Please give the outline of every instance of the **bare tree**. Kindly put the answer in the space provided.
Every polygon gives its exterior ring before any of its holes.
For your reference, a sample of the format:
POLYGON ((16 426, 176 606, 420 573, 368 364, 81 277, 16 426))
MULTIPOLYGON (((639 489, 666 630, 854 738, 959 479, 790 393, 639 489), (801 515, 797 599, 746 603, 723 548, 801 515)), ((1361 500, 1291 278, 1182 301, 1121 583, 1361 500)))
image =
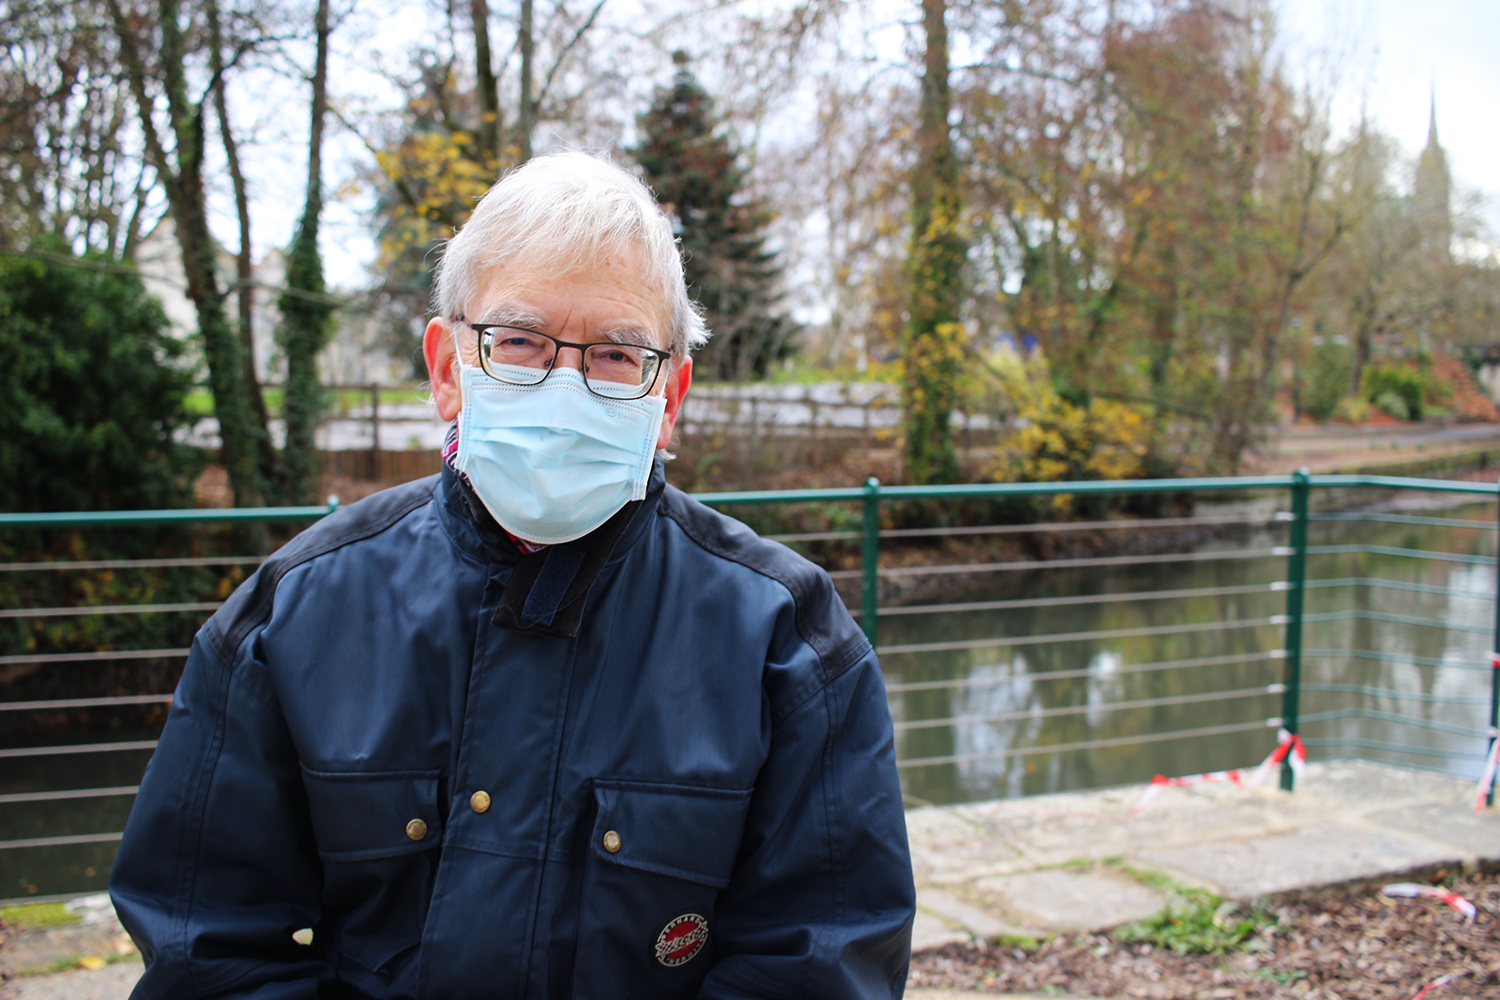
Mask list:
POLYGON ((222 457, 237 506, 251 506, 263 504, 264 486, 257 460, 265 427, 256 423, 245 373, 242 344, 229 324, 216 266, 216 246, 208 225, 205 170, 206 114, 214 86, 195 94, 190 79, 191 61, 190 36, 179 0, 161 0, 149 8, 125 7, 126 0, 104 0, 118 42, 123 72, 132 97, 148 160, 166 193, 182 257, 188 296, 196 311, 222 442, 222 457))

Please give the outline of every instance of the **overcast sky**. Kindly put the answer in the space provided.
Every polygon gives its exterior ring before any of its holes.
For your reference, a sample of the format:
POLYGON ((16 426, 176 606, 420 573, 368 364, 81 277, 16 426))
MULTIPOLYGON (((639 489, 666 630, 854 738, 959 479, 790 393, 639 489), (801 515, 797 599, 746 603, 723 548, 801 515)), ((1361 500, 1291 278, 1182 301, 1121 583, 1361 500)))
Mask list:
POLYGON ((1290 58, 1315 62, 1326 52, 1343 53, 1345 100, 1340 110, 1345 124, 1363 108, 1411 154, 1419 152, 1426 143, 1432 96, 1436 96, 1439 137, 1458 188, 1482 191, 1486 197, 1486 215, 1491 229, 1500 232, 1500 50, 1500 0, 1278 0, 1290 58))
MULTIPOLYGON (((1294 73, 1318 74, 1321 67, 1336 66, 1341 99, 1335 113, 1336 127, 1347 130, 1364 112, 1414 156, 1426 143, 1431 98, 1436 95, 1439 132, 1459 192, 1477 190, 1485 196, 1484 216, 1494 236, 1500 233, 1500 27, 1500 0, 1275 0, 1281 12, 1281 28, 1288 66, 1294 73)), ((365 284, 375 248, 368 232, 368 197, 357 197, 330 205, 323 251, 331 283, 348 288, 365 284)), ((268 245, 284 245, 301 205, 302 175, 279 164, 261 179, 264 227, 257 233, 257 251, 268 245)), ((373 48, 379 48, 393 19, 378 17, 346 25, 335 44, 353 42, 361 57, 346 68, 364 68, 373 48)), ((330 152, 330 185, 347 180, 351 162, 366 156, 350 136, 335 131, 330 152)), ((304 140, 303 114, 288 115, 286 126, 290 146, 304 140)), ((267 147, 262 154, 275 161, 284 153, 267 147)), ((223 232, 234 229, 226 207, 223 232)), ((373 83, 376 74, 362 73, 373 83)))

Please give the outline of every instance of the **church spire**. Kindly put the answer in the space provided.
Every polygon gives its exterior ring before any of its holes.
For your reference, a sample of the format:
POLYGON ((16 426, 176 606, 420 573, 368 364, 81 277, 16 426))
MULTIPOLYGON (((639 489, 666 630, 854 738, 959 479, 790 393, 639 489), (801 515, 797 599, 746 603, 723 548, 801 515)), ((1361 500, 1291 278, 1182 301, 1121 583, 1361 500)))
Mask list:
POLYGON ((1434 85, 1431 106, 1428 141, 1418 160, 1414 189, 1414 199, 1418 224, 1424 234, 1424 241, 1435 258, 1445 261, 1449 259, 1449 249, 1451 238, 1451 178, 1445 153, 1438 139, 1434 85))
POLYGON ((1427 145, 1427 150, 1440 150, 1436 118, 1435 82, 1431 88, 1430 118, 1427 145))

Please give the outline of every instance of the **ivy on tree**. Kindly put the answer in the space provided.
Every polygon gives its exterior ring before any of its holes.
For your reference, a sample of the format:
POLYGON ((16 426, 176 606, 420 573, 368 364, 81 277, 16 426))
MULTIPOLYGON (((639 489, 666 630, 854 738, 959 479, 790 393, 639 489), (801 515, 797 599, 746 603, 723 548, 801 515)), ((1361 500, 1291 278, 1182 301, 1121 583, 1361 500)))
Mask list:
POLYGON ((695 359, 695 375, 732 382, 764 375, 771 364, 790 353, 797 326, 779 307, 781 269, 774 253, 766 250, 764 230, 772 215, 762 204, 744 196, 745 171, 739 166, 737 154, 715 117, 712 98, 687 67, 688 56, 680 51, 672 55, 677 68, 670 86, 658 89, 650 110, 638 120, 643 141, 632 152, 659 200, 680 222, 680 235, 690 293, 703 309, 705 321, 714 337, 695 359))

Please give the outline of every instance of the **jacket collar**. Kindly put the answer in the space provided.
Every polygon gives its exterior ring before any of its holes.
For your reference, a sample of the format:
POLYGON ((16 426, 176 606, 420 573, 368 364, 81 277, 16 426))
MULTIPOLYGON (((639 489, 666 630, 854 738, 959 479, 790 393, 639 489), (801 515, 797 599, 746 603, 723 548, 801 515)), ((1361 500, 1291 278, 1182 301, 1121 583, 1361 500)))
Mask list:
POLYGON ((493 518, 466 482, 445 464, 439 481, 439 512, 455 543, 475 558, 513 567, 492 620, 498 626, 539 635, 569 638, 577 634, 589 591, 605 565, 620 561, 637 542, 652 519, 665 486, 664 465, 659 456, 653 464, 644 500, 628 503, 597 530, 575 541, 550 546, 525 556, 493 518))

